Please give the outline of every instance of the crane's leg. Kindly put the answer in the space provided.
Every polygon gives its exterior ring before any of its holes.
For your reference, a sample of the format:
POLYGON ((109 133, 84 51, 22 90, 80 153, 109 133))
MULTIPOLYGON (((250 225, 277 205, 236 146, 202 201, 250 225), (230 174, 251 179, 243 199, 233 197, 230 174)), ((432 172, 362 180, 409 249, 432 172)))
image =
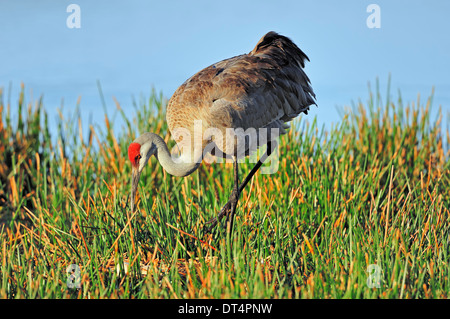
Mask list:
POLYGON ((239 188, 238 168, 237 159, 233 157, 234 177, 234 185, 232 193, 230 197, 230 207, 231 205, 230 211, 226 216, 226 226, 227 232, 231 234, 232 232, 233 223, 234 219, 234 216, 239 198, 241 192, 239 188))
POLYGON ((237 205, 237 201, 239 197, 239 195, 254 175, 257 172, 264 162, 272 153, 277 146, 277 141, 272 141, 267 143, 267 149, 263 156, 261 157, 251 171, 244 180, 236 191, 237 177, 237 163, 235 163, 235 187, 230 197, 230 200, 226 203, 217 216, 206 222, 205 226, 210 225, 206 230, 206 232, 210 232, 218 223, 223 217, 223 216, 227 216, 227 222, 230 211, 232 211, 232 217, 234 217, 235 210, 237 205), (233 212, 232 206, 233 201, 235 203, 233 212))

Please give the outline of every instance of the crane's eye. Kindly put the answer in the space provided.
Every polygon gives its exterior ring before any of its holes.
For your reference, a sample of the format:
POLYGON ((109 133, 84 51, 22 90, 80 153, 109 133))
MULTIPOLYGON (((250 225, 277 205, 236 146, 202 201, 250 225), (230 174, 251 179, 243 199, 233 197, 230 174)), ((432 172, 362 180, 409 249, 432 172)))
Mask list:
POLYGON ((136 165, 137 164, 141 158, 141 155, 139 154, 137 156, 136 154, 135 160, 136 165))

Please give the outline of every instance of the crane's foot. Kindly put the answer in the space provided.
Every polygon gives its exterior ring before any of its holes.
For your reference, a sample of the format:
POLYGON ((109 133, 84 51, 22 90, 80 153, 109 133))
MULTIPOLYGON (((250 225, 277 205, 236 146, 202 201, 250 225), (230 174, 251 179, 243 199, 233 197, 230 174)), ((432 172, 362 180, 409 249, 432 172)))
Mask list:
POLYGON ((211 219, 205 223, 204 227, 205 233, 210 233, 214 228, 220 221, 223 217, 229 213, 231 209, 231 203, 229 200, 223 207, 217 216, 211 219))
POLYGON ((237 187, 235 188, 234 188, 230 198, 231 206, 230 212, 226 215, 226 221, 225 226, 228 234, 232 233, 234 218, 240 193, 237 187))
POLYGON ((211 219, 205 223, 204 229, 206 233, 210 233, 225 215, 226 217, 226 222, 224 226, 227 230, 227 231, 231 232, 235 213, 240 193, 240 191, 234 188, 229 200, 223 207, 220 211, 217 216, 211 219))
POLYGON ((228 202, 226 203, 217 216, 208 221, 203 228, 203 230, 206 230, 206 233, 210 233, 214 227, 218 224, 223 217, 227 216, 225 225, 227 232, 231 233, 235 211, 240 194, 245 187, 254 175, 262 165, 264 161, 268 158, 275 149, 278 144, 275 140, 273 140, 267 143, 267 149, 265 153, 261 157, 239 187, 238 172, 237 163, 236 159, 233 163, 234 165, 234 186, 233 191, 228 202))

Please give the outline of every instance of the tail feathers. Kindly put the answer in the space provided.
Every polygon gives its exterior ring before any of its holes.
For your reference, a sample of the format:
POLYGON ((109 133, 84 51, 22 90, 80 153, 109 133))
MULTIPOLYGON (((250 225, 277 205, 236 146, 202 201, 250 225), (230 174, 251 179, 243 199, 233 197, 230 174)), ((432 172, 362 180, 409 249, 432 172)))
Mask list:
POLYGON ((288 60, 297 62, 303 69, 305 65, 305 60, 309 60, 306 54, 291 40, 287 37, 281 35, 273 31, 269 32, 261 38, 253 50, 248 54, 253 55, 263 54, 274 55, 278 55, 285 56, 288 60))

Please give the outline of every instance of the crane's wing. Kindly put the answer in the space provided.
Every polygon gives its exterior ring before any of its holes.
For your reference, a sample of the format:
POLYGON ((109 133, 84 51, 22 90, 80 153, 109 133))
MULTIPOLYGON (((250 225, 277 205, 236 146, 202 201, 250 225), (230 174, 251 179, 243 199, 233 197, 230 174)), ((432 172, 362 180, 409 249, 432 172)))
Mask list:
POLYGON ((265 127, 277 121, 288 122, 303 112, 307 114, 310 104, 315 104, 314 100, 315 96, 308 77, 303 69, 305 60, 310 60, 289 38, 270 32, 263 37, 249 54, 237 58, 233 61, 223 61, 224 65, 218 64, 215 68, 223 68, 223 72, 213 79, 213 83, 218 89, 216 99, 212 105, 211 113, 230 113, 233 127, 241 127, 245 129, 251 127, 258 128, 265 127))
POLYGON ((186 125, 186 123, 198 118, 204 122, 204 127, 229 128, 241 128, 245 130, 249 128, 278 127, 284 132, 285 123, 293 119, 302 112, 307 113, 310 105, 315 104, 315 96, 308 77, 303 69, 308 58, 290 39, 274 32, 270 32, 263 36, 251 52, 216 63, 202 70, 183 83, 174 94, 169 102, 166 116, 170 128, 186 125))

